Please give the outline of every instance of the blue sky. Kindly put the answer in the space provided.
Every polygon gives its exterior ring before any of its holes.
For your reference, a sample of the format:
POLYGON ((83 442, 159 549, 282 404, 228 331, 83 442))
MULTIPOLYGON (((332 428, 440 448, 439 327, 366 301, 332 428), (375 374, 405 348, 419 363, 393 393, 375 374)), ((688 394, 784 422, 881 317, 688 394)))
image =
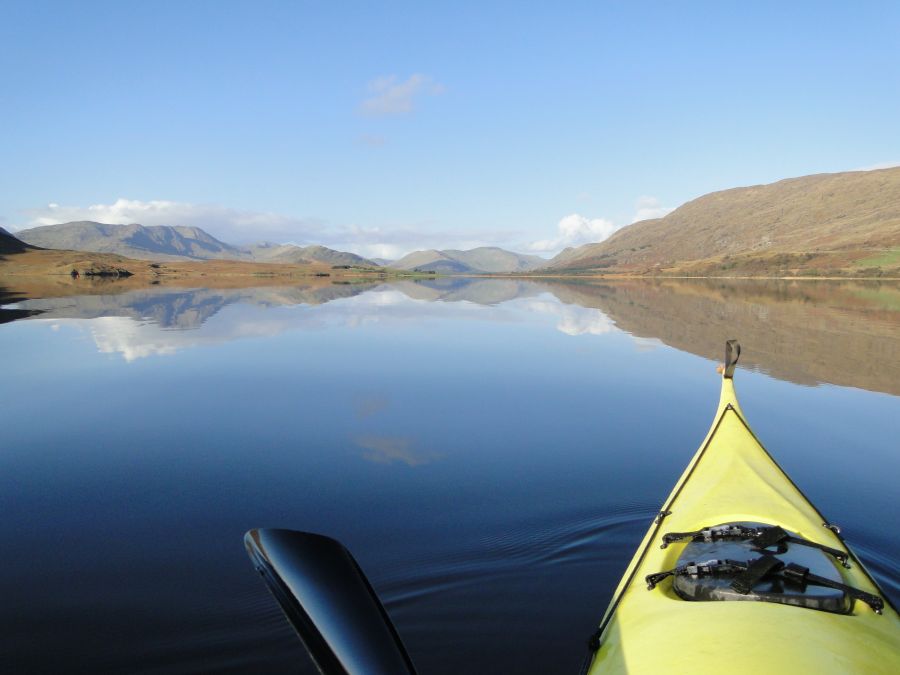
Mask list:
POLYGON ((186 2, 4 2, 0 13, 0 225, 11 229, 78 218, 115 222, 198 225, 229 241, 275 240, 331 245, 372 255, 395 255, 418 248, 492 244, 549 255, 563 246, 601 238, 638 217, 653 216, 713 190, 801 175, 900 164, 900 3, 844 2, 570 3, 533 9, 522 3, 186 2))

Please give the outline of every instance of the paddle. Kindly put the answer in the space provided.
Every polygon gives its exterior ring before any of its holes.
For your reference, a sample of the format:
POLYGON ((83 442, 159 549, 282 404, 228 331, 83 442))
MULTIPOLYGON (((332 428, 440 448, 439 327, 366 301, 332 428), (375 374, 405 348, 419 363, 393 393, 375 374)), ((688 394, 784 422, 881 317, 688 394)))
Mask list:
POLYGON ((326 675, 415 674, 414 666, 387 614, 358 564, 347 549, 338 541, 318 534, 280 529, 257 529, 248 531, 243 540, 251 559, 297 632, 320 672, 326 675))

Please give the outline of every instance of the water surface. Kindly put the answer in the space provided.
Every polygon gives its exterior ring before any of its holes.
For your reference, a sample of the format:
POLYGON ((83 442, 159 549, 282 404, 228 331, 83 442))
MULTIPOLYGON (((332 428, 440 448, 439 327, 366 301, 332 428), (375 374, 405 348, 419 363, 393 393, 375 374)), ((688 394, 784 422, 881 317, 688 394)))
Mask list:
POLYGON ((249 527, 283 527, 329 533, 354 552, 384 601, 421 673, 576 672, 591 634, 647 525, 707 430, 719 392, 714 366, 726 337, 740 337, 746 349, 736 381, 745 411, 762 441, 819 508, 836 522, 890 596, 899 596, 900 536, 884 524, 896 506, 895 476, 900 472, 900 290, 896 285, 812 282, 545 282, 441 279, 425 282, 213 289, 83 287, 54 295, 3 288, 0 321, 2 450, 0 456, 0 536, 6 544, 0 591, 0 661, 18 672, 315 672, 247 558, 240 539, 249 527))

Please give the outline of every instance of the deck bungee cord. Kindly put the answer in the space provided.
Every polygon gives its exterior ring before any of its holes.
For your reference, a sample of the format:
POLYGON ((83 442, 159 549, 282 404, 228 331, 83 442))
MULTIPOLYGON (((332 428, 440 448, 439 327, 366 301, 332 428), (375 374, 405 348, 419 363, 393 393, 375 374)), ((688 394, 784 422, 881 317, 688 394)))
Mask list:
POLYGON ((666 548, 669 544, 689 539, 694 542, 733 541, 749 541, 754 550, 762 551, 773 546, 778 546, 777 554, 786 552, 788 543, 798 544, 818 549, 832 556, 849 569, 849 553, 815 542, 789 534, 781 526, 761 527, 748 527, 737 524, 728 524, 703 528, 697 531, 684 533, 667 533, 663 535, 660 548, 666 548))
POLYGON ((885 604, 881 597, 811 573, 809 568, 792 562, 786 563, 771 554, 766 554, 758 558, 744 562, 732 560, 710 560, 698 563, 692 562, 667 571, 650 574, 645 578, 648 590, 652 590, 664 579, 671 576, 689 576, 695 578, 701 578, 705 576, 724 576, 733 577, 730 587, 739 594, 748 595, 755 585, 766 579, 778 578, 804 591, 807 585, 816 585, 842 591, 852 598, 863 601, 878 614, 882 613, 885 604))

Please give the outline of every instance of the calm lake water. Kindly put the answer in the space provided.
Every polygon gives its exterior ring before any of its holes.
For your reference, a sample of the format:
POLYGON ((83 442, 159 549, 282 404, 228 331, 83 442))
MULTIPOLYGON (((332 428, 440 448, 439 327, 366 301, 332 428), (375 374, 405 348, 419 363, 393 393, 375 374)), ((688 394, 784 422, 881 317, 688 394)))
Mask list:
POLYGON ((28 299, 6 288, 0 318, 0 430, 0 540, 4 541, 0 596, 0 670, 11 672, 315 672, 304 651, 247 558, 241 536, 252 527, 282 527, 327 533, 345 542, 368 574, 423 675, 467 672, 573 673, 628 561, 656 511, 707 431, 719 394, 715 368, 726 338, 740 337, 745 350, 736 380, 744 409, 761 440, 810 498, 843 532, 895 603, 900 596, 900 531, 895 528, 900 446, 900 285, 808 282, 635 282, 569 284, 502 280, 437 279, 433 281, 216 290, 153 287, 116 293, 117 286, 83 286, 88 295, 28 299))

